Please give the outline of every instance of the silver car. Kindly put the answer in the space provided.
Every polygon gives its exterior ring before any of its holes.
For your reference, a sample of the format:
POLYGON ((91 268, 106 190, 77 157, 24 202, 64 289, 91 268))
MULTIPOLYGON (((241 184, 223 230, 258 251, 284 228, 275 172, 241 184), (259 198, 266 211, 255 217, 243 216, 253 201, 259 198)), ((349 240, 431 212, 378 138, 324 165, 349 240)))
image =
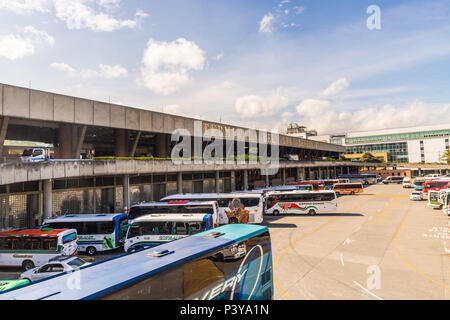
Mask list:
POLYGON ((24 272, 20 275, 19 279, 26 279, 32 282, 36 281, 56 275, 64 272, 73 271, 82 267, 90 264, 82 259, 75 256, 61 256, 50 259, 49 262, 39 267, 34 268, 24 272))
POLYGON ((415 191, 410 194, 410 200, 417 201, 421 201, 423 199, 422 192, 418 191, 415 191))

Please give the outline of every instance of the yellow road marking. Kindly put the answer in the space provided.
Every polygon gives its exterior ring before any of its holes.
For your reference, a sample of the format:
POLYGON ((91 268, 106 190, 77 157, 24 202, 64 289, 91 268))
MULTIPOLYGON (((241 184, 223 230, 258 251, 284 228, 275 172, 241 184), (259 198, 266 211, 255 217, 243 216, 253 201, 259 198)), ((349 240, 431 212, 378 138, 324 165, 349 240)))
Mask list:
POLYGON ((397 252, 400 257, 405 263, 407 266, 420 275, 425 278, 449 290, 450 290, 450 287, 447 286, 438 281, 437 281, 426 275, 419 270, 414 267, 406 261, 406 260, 401 254, 399 249, 397 245, 396 239, 406 219, 411 211, 412 207, 411 203, 393 239, 393 242, 397 252))
MULTIPOLYGON (((301 237, 284 249, 277 258, 273 266, 273 273, 274 283, 277 288, 288 300, 292 300, 281 288, 278 284, 275 278, 275 268, 277 265, 281 257, 288 250, 300 241, 312 234, 318 231, 328 225, 341 218, 342 218, 342 216, 338 216, 338 217, 332 219, 318 227, 312 231, 301 237)), ((370 200, 366 200, 360 204, 352 208, 347 212, 345 213, 349 213, 354 210, 355 210, 369 201, 370 200)))
POLYGON ((407 195, 381 195, 365 194, 360 194, 358 196, 376 197, 385 197, 402 198, 409 198, 409 196, 407 195))

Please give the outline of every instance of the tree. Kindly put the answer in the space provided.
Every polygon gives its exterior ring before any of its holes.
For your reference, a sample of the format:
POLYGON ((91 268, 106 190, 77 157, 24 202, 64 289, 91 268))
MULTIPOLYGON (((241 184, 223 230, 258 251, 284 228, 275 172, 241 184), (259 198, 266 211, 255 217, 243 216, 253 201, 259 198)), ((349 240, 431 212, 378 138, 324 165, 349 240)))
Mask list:
POLYGON ((443 160, 448 164, 450 164, 450 150, 446 150, 441 158, 443 160))
POLYGON ((369 152, 367 152, 363 154, 360 160, 362 162, 376 163, 380 163, 383 161, 379 159, 378 159, 373 155, 369 152))

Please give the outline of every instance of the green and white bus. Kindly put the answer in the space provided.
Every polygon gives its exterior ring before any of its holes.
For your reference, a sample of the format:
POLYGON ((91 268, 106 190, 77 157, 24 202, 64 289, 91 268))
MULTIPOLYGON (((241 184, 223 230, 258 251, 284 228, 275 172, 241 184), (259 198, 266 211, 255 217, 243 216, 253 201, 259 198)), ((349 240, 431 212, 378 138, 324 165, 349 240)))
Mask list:
POLYGON ((183 238, 213 228, 213 220, 211 214, 148 214, 132 220, 128 228, 124 244, 124 251, 129 252, 152 247, 183 238))
POLYGON ((78 215, 69 215, 58 217, 54 219, 48 219, 44 221, 44 224, 54 228, 72 228, 77 230, 78 234, 78 251, 84 251, 89 255, 94 255, 99 251, 103 251, 115 249, 119 247, 123 244, 123 237, 121 228, 127 224, 127 214, 80 214, 78 215))

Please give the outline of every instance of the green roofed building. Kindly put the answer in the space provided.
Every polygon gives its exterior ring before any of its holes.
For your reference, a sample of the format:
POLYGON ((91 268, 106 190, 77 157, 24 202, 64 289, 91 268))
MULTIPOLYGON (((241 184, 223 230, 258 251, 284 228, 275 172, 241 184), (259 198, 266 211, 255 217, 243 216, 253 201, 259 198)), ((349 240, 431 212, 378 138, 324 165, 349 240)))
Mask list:
POLYGON ((346 146, 347 154, 362 154, 366 152, 375 153, 381 153, 386 152, 388 157, 389 162, 429 163, 439 163, 443 162, 442 157, 445 151, 449 149, 450 129, 450 124, 445 125, 439 125, 416 127, 401 128, 358 132, 352 132, 336 135, 330 135, 312 136, 308 139, 342 145, 346 146))

